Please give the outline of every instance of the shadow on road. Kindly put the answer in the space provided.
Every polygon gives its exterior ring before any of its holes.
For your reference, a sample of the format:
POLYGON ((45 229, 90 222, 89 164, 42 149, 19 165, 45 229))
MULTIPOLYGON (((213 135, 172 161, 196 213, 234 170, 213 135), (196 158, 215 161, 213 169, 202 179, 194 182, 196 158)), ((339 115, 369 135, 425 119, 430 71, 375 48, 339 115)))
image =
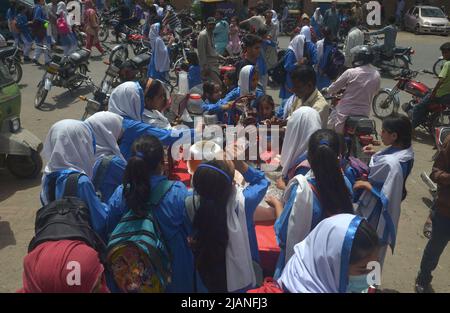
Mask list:
POLYGON ((53 111, 56 109, 62 109, 66 108, 70 105, 80 102, 78 99, 79 96, 86 95, 90 94, 92 92, 92 88, 89 86, 83 86, 71 92, 67 90, 61 94, 52 97, 52 100, 56 103, 54 104, 44 103, 40 108, 41 111, 49 111, 47 112, 53 111))
POLYGON ((413 140, 420 143, 425 144, 432 146, 434 146, 435 145, 434 138, 427 132, 421 129, 417 129, 413 137, 413 140))
POLYGON ((12 245, 16 245, 16 242, 14 234, 12 230, 11 231, 10 223, 7 221, 0 221, 0 250, 1 250, 6 247, 12 245))
POLYGON ((41 184, 41 175, 34 179, 19 179, 10 174, 5 168, 0 171, 0 202, 5 200, 14 195, 17 191, 24 190, 37 186, 41 184))

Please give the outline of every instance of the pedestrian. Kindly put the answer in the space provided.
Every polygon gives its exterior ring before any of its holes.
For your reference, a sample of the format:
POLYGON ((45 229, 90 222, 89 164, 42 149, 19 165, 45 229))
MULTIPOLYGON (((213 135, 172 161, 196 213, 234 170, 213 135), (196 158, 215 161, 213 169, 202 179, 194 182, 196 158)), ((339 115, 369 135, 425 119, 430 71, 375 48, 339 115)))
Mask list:
POLYGON ((82 241, 76 240, 59 240, 57 241, 48 241, 40 244, 25 256, 23 263, 24 268, 23 275, 23 288, 17 291, 20 293, 108 293, 110 292, 106 284, 105 269, 100 260, 99 253, 82 241), (79 283, 68 283, 69 277, 77 277, 79 283), (73 263, 77 264, 78 272, 74 276, 73 267, 73 263))
POLYGON ((418 275, 416 280, 415 291, 418 293, 425 293, 432 292, 431 282, 433 278, 432 273, 436 268, 440 258, 450 239, 450 194, 449 190, 450 182, 450 136, 447 136, 437 157, 435 160, 430 177, 438 186, 436 201, 435 203, 436 209, 433 213, 432 220, 432 234, 424 250, 418 275))
POLYGON ((172 129, 171 125, 167 118, 162 113, 164 108, 166 107, 167 101, 166 91, 160 80, 151 79, 146 90, 145 106, 143 114, 143 122, 148 124, 154 127, 164 129, 172 129))
POLYGON ((56 23, 56 27, 59 41, 63 48, 64 56, 68 56, 77 49, 77 40, 75 35, 72 31, 71 21, 68 15, 65 2, 61 1, 57 3, 56 17, 57 15, 56 23))
POLYGON ((332 33, 334 38, 338 38, 337 37, 339 30, 339 19, 338 12, 336 8, 336 1, 331 1, 331 6, 325 13, 323 21, 323 25, 329 28, 332 33))
POLYGON ((229 36, 228 44, 227 47, 227 51, 230 57, 231 56, 236 56, 240 54, 241 52, 241 42, 239 34, 240 31, 238 18, 235 16, 233 16, 230 21, 229 36))
POLYGON ((236 76, 239 77, 242 68, 248 65, 256 66, 259 57, 260 57, 262 45, 262 39, 260 36, 253 34, 246 34, 242 39, 243 53, 243 57, 235 66, 236 76))
POLYGON ((84 13, 85 29, 87 37, 86 49, 91 50, 93 45, 95 46, 102 55, 104 55, 105 51, 101 45, 98 36, 100 26, 98 20, 97 14, 94 7, 92 0, 85 0, 84 5, 85 6, 84 13))
MULTIPOLYGON (((381 137, 383 143, 387 148, 373 155, 369 164, 369 174, 368 181, 359 180, 355 182, 354 190, 365 190, 358 201, 359 205, 356 212, 367 219, 368 221, 377 232, 381 246, 379 258, 379 262, 383 265, 388 246, 390 246, 393 252, 396 243, 401 207, 401 203, 406 197, 406 181, 412 169, 414 161, 414 153, 411 144, 411 123, 406 116, 393 116, 383 120, 381 137)), ((374 153, 372 146, 368 146, 363 150, 369 153, 374 153)))
POLYGON ((216 9, 215 18, 217 23, 216 24, 214 31, 213 30, 214 38, 215 48, 218 54, 223 55, 224 55, 226 47, 228 43, 228 42, 230 27, 224 16, 224 15, 223 11, 217 10, 216 9))
MULTIPOLYGON (((278 278, 286 264, 294 253, 294 246, 305 239, 312 230, 325 218, 338 214, 353 214, 352 197, 351 191, 353 187, 343 174, 340 165, 340 140, 338 135, 331 130, 321 129, 314 132, 309 139, 306 159, 311 167, 311 171, 306 169, 307 173, 296 175, 291 179, 283 196, 283 202, 273 198, 266 201, 275 208, 278 218, 274 225, 281 251, 274 277, 278 278)), ((301 108, 301 112, 315 112, 310 109, 301 108)))
POLYGON ((199 62, 202 72, 202 80, 211 80, 221 85, 221 80, 219 74, 219 60, 224 58, 218 54, 215 48, 213 36, 213 32, 216 25, 216 21, 214 17, 208 17, 206 28, 199 33, 197 41, 197 50, 198 54, 199 62))
POLYGON ((94 133, 96 146, 95 157, 96 158, 93 171, 93 183, 96 190, 99 193, 101 201, 107 203, 116 188, 122 183, 126 162, 120 151, 118 144, 123 132, 122 126, 123 122, 123 118, 117 114, 103 111, 96 113, 84 121, 90 126, 94 133))
POLYGON ((318 6, 315 11, 312 17, 311 18, 311 24, 318 39, 320 39, 322 38, 322 34, 321 30, 323 26, 323 16, 322 16, 320 8, 318 6))
POLYGON ((95 138, 91 129, 86 123, 79 121, 66 119, 56 123, 50 128, 44 144, 43 155, 48 161, 44 171, 40 198, 43 206, 48 205, 52 200, 50 186, 55 186, 55 191, 54 195, 56 200, 62 198, 65 184, 70 174, 77 173, 81 175, 78 180, 77 196, 86 204, 89 209, 92 228, 104 241, 106 238, 106 230, 109 211, 109 207, 99 199, 92 184, 93 174, 93 169, 95 162, 95 138))
POLYGON ((350 28, 350 32, 349 32, 345 41, 344 51, 345 57, 345 65, 348 69, 352 67, 353 60, 353 56, 351 52, 354 47, 359 46, 364 44, 364 34, 357 26, 356 21, 353 17, 348 20, 348 24, 350 28))
POLYGON ((164 292, 196 292, 195 272, 193 255, 188 244, 188 237, 191 233, 191 223, 187 217, 185 201, 188 196, 188 190, 182 182, 176 181, 169 181, 163 173, 164 169, 164 152, 163 145, 155 136, 145 135, 135 141, 131 150, 131 155, 125 170, 123 184, 118 187, 109 201, 112 214, 110 221, 111 231, 116 227, 122 216, 130 210, 140 217, 148 210, 153 210, 152 213, 156 220, 171 256, 170 264, 171 268, 171 281, 164 292), (148 199, 162 187, 165 191, 157 206, 153 208, 148 206, 148 199))
POLYGON ((6 13, 6 17, 9 31, 10 31, 14 39, 14 46, 18 47, 20 40, 20 36, 19 31, 16 24, 17 24, 16 17, 18 13, 18 6, 16 0, 10 0, 9 2, 10 6, 7 11, 6 13))
POLYGON ((44 53, 45 65, 49 64, 51 60, 49 52, 51 48, 50 46, 44 47, 46 41, 48 22, 48 18, 45 14, 44 10, 45 0, 34 0, 35 5, 33 13, 33 17, 32 32, 35 38, 34 38, 36 46, 34 56, 32 61, 36 64, 39 64, 38 60, 41 54, 44 53))
POLYGON ((191 245, 194 253, 196 267, 205 286, 209 292, 243 292, 254 287, 257 282, 254 266, 259 262, 258 249, 253 219, 253 215, 258 205, 265 195, 269 184, 263 172, 249 166, 242 161, 237 160, 239 156, 234 156, 233 161, 229 160, 222 161, 216 160, 203 163, 198 166, 193 177, 194 196, 187 200, 188 215, 193 223, 193 235, 191 239, 191 245), (234 183, 235 169, 241 174, 249 185, 244 189, 234 183))
POLYGON ((317 62, 316 66, 317 80, 317 87, 319 91, 330 86, 333 81, 327 76, 326 71, 332 61, 330 56, 336 48, 331 31, 328 27, 322 29, 323 39, 319 40, 316 44, 317 50, 317 62))
MULTIPOLYGON (((147 75, 149 78, 158 79, 164 81, 168 81, 168 73, 170 69, 170 61, 168 49, 161 37, 162 31, 160 23, 154 23, 150 28, 149 38, 150 44, 152 50, 152 54, 149 62, 147 75)), ((169 44, 172 42, 170 40, 169 44)))
POLYGON ((30 52, 33 41, 29 27, 29 24, 28 19, 26 14, 27 8, 23 5, 19 5, 17 9, 16 24, 19 31, 19 35, 24 45, 23 51, 24 61, 25 62, 29 62, 31 61, 30 56, 30 52))
POLYGON ((376 233, 366 220, 351 214, 338 214, 324 220, 301 242, 294 247, 294 254, 287 264, 278 282, 281 288, 291 293, 366 293, 369 287, 368 278, 371 268, 367 265, 373 261, 377 261, 378 247, 378 239, 376 233))

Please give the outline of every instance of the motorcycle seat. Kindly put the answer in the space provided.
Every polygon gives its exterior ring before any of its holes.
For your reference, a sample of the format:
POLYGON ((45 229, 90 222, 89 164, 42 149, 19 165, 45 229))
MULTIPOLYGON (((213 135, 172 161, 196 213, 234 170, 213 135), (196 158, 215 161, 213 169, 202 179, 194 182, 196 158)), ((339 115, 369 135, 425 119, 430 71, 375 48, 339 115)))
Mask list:
POLYGON ((69 57, 72 62, 77 63, 81 63, 88 60, 90 56, 90 51, 86 49, 81 49, 72 53, 69 57))
POLYGON ((413 48, 411 47, 395 47, 394 49, 394 53, 397 54, 403 54, 411 50, 413 48))
POLYGON ((141 54, 140 54, 132 58, 131 61, 139 68, 143 66, 149 65, 148 64, 151 56, 149 55, 151 54, 145 53, 141 54))
POLYGON ((345 124, 347 128, 357 129, 357 132, 370 134, 374 132, 375 128, 374 121, 369 118, 370 117, 360 115, 357 115, 353 116, 349 116, 347 119, 345 124))
POLYGON ((2 48, 0 50, 0 59, 4 59, 8 57, 13 55, 16 49, 17 48, 10 46, 12 47, 8 47, 2 48))

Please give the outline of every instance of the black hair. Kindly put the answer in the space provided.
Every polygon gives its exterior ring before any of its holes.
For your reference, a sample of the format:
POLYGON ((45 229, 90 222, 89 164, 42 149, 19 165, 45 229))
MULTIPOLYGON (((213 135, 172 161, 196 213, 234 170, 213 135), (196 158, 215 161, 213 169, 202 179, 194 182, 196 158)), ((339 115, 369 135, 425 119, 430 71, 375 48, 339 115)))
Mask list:
POLYGON ((440 50, 443 51, 450 51, 450 42, 448 42, 444 43, 442 46, 441 44, 440 50))
POLYGON ((246 34, 242 40, 243 46, 246 48, 251 47, 262 42, 262 38, 259 36, 252 34, 246 34))
POLYGON ((149 98, 150 99, 154 99, 157 95, 159 91, 159 90, 163 89, 163 93, 164 92, 163 83, 162 85, 161 81, 153 79, 152 81, 146 90, 144 97, 145 99, 149 98))
POLYGON ((211 81, 207 81, 203 83, 203 97, 202 95, 203 100, 206 100, 211 95, 215 92, 215 88, 219 85, 211 81))
POLYGON ((221 10, 217 10, 216 9, 215 14, 220 14, 221 17, 224 17, 225 15, 223 11, 221 10))
POLYGON ((390 16, 388 19, 388 23, 391 24, 395 24, 396 20, 395 16, 390 16))
MULTIPOLYGON (((225 256, 228 243, 227 213, 226 209, 228 200, 232 190, 232 183, 221 173, 213 169, 199 167, 195 172, 193 178, 193 185, 195 192, 200 198, 200 204, 193 221, 194 236, 192 245, 196 259, 196 267, 205 285, 210 292, 227 292, 226 267, 226 258, 225 256)), ((234 174, 224 161, 213 160, 205 163, 223 171, 232 179, 234 174)))
POLYGON ((146 204, 149 199, 151 193, 150 176, 154 174, 158 167, 162 162, 164 158, 164 151, 161 142, 155 137, 151 135, 144 135, 135 140, 132 146, 132 154, 133 156, 128 159, 124 174, 123 181, 124 190, 123 195, 126 201, 128 208, 133 211, 136 215, 141 216, 145 214, 146 210, 146 204))
POLYGON ((316 85, 316 73, 313 68, 312 66, 306 65, 297 65, 291 73, 291 79, 294 80, 302 82, 303 84, 312 83, 315 87, 316 85))
POLYGON ((262 38, 265 38, 263 37, 267 36, 269 30, 268 29, 266 26, 261 27, 257 32, 257 35, 262 38))
POLYGON ((274 109, 275 105, 273 98, 269 95, 265 95, 260 97, 255 101, 255 107, 256 107, 258 112, 261 112, 261 107, 262 103, 267 102, 271 104, 274 109))
POLYGON ((350 28, 352 28, 356 26, 357 24, 357 22, 355 18, 354 17, 350 17, 347 22, 350 28))
POLYGON ((26 8, 24 5, 20 4, 17 6, 17 12, 21 13, 22 12, 27 9, 26 8))
POLYGON ((34 4, 39 4, 40 0, 34 0, 34 4))
POLYGON ((312 134, 309 141, 308 150, 308 160, 317 182, 317 187, 319 195, 319 200, 327 216, 331 216, 336 214, 345 213, 353 214, 353 209, 351 195, 346 185, 339 162, 339 157, 341 150, 341 142, 337 133, 331 130, 325 129, 321 129, 312 134))
POLYGON ((351 251, 349 264, 355 264, 368 257, 375 249, 379 247, 379 240, 378 236, 376 232, 373 228, 367 221, 368 220, 363 219, 359 225, 354 237, 351 251))
POLYGON ((384 118, 382 124, 382 128, 386 131, 390 133, 397 133, 397 139, 395 143, 401 145, 405 149, 411 147, 412 135, 412 126, 411 122, 408 117, 399 114, 391 116, 384 118))
POLYGON ((238 79, 237 78, 237 74, 235 70, 232 70, 225 72, 225 75, 228 79, 232 81, 232 86, 236 86, 237 84, 238 79))
POLYGON ((187 61, 188 61, 190 65, 194 65, 195 66, 199 65, 199 61, 197 53, 195 51, 191 51, 187 53, 187 61))

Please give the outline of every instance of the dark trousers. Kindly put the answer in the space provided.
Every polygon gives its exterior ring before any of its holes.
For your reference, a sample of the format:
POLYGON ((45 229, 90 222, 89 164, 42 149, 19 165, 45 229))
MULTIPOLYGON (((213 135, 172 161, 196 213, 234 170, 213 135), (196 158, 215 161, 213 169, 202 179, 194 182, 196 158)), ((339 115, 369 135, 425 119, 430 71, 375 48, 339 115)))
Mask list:
POLYGON ((450 240, 450 218, 435 212, 432 219, 432 233, 431 238, 428 242, 425 248, 422 258, 420 267, 420 271, 418 281, 422 285, 428 285, 431 281, 433 277, 432 277, 431 273, 437 266, 441 255, 450 240))
POLYGON ((431 101, 431 92, 429 92, 422 100, 420 103, 415 106, 414 105, 412 116, 412 127, 415 128, 421 124, 423 122, 427 112, 428 108, 428 107, 431 102, 439 104, 446 104, 450 105, 450 94, 441 97, 437 97, 432 100, 434 101, 431 101))

